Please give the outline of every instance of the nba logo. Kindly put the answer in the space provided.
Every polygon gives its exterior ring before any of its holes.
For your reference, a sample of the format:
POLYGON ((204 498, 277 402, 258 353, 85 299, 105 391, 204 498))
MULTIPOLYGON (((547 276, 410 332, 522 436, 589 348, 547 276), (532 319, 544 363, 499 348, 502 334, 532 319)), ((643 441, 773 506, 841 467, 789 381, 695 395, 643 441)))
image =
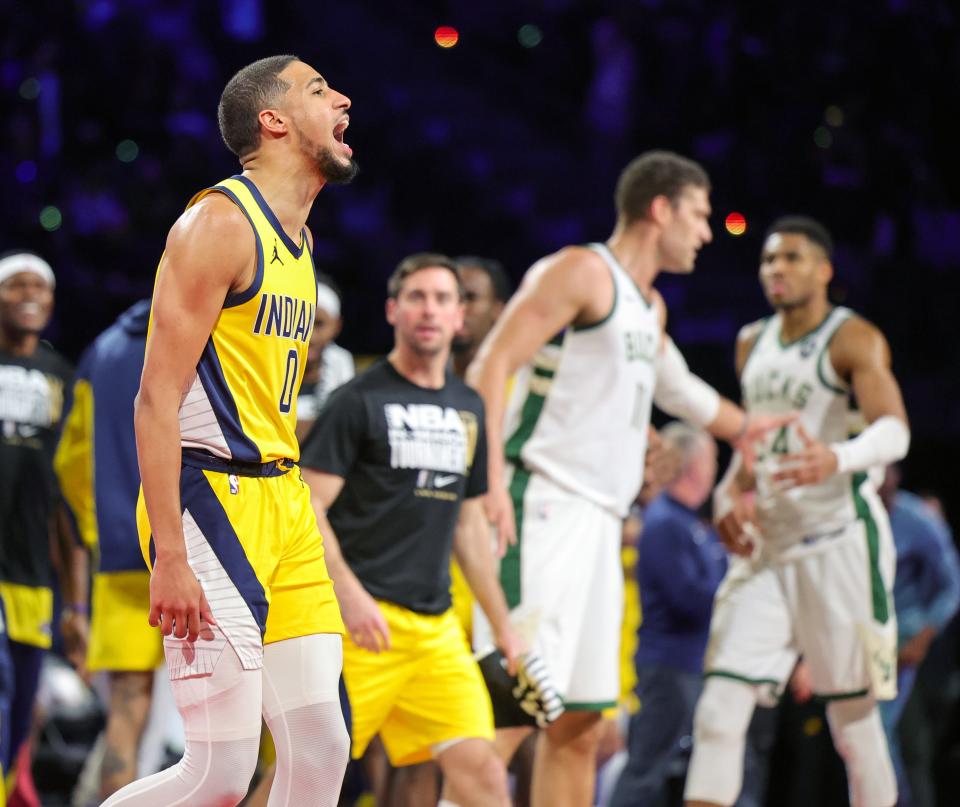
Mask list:
POLYGON ((239 493, 239 480, 237 476, 232 474, 228 476, 230 492, 233 496, 239 493))

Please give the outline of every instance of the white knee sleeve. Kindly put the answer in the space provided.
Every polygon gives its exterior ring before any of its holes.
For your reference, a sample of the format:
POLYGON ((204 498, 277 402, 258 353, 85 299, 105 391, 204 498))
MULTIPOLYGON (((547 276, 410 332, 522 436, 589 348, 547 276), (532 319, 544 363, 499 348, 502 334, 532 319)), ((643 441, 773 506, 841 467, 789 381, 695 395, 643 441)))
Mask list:
POLYGON ((334 807, 337 803, 349 753, 349 738, 339 700, 338 682, 342 666, 342 643, 339 635, 320 634, 283 641, 264 647, 264 715, 274 740, 277 753, 276 772, 267 807, 298 807, 305 804, 334 807))
POLYGON ((136 782, 120 790, 104 803, 104 807, 227 807, 238 804, 245 794, 256 765, 259 744, 261 671, 244 671, 236 654, 228 645, 210 675, 172 681, 174 697, 184 722, 186 745, 183 758, 176 766, 136 782))
POLYGON ((876 702, 871 696, 853 699, 833 701, 827 705, 827 716, 836 749, 845 762, 850 792, 851 807, 892 807, 897 801, 897 786, 886 740, 876 702))
POLYGON ((697 705, 694 720, 694 739, 693 752, 687 775, 684 797, 686 801, 704 801, 731 806, 736 801, 742 785, 745 737, 757 700, 756 688, 750 684, 719 677, 708 677, 697 705))

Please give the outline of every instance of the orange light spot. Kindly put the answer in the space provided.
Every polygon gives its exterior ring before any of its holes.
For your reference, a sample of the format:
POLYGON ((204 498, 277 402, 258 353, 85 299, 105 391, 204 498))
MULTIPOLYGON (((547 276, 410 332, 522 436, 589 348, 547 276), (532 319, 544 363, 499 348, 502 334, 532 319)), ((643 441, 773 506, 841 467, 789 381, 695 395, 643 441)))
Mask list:
POLYGON ((442 48, 448 49, 453 47, 459 42, 459 34, 456 28, 449 26, 440 26, 435 30, 434 37, 436 44, 442 48))
POLYGON ((747 229, 747 223, 745 218, 740 212, 732 212, 725 218, 725 226, 728 233, 734 236, 739 236, 744 234, 747 229))

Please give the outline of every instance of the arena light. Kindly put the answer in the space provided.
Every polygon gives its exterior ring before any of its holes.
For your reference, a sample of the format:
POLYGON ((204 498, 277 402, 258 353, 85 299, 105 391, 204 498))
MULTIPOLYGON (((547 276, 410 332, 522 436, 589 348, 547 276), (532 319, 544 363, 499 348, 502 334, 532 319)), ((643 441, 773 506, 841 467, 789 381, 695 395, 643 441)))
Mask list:
POLYGON ((524 24, 518 31, 517 37, 520 44, 525 48, 530 49, 535 47, 541 43, 543 36, 541 29, 537 26, 533 24, 524 24))
POLYGON ((737 236, 743 235, 747 229, 747 223, 744 215, 738 212, 732 212, 725 218, 725 228, 730 235, 737 236))
POLYGON ((48 232, 53 232, 60 228, 62 221, 62 215, 60 211, 56 206, 51 205, 43 208, 39 217, 40 223, 44 230, 48 232))
POLYGON ((439 26, 434 33, 434 39, 437 45, 445 49, 449 49, 455 46, 459 40, 459 34, 456 28, 449 26, 439 26))

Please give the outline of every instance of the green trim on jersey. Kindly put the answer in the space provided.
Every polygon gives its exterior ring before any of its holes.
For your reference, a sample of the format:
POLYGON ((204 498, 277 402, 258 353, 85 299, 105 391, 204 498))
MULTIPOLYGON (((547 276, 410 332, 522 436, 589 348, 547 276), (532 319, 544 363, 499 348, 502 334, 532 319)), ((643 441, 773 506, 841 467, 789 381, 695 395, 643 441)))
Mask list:
POLYGON ((500 581, 505 597, 508 608, 512 609, 521 602, 521 549, 523 514, 523 501, 531 476, 531 472, 519 464, 514 466, 514 471, 509 488, 509 492, 514 506, 516 535, 516 544, 508 546, 500 565, 500 581))
POLYGON ((814 693, 814 698, 818 700, 826 702, 847 700, 866 696, 870 693, 868 689, 862 689, 854 691, 837 693, 822 694, 818 693, 814 693))
POLYGON ((617 701, 579 702, 566 702, 565 700, 564 705, 566 711, 586 711, 597 712, 612 708, 617 706, 617 701))
POLYGON ((858 518, 864 522, 868 549, 873 616, 875 620, 881 624, 885 624, 889 618, 889 608, 886 590, 879 566, 879 530, 868 503, 860 492, 860 486, 867 480, 867 475, 864 471, 853 474, 852 481, 852 489, 855 507, 858 518))
POLYGON ((740 378, 742 379, 746 371, 750 359, 753 355, 761 341, 774 317, 771 316, 760 320, 763 324, 759 331, 744 360, 743 365, 740 370, 740 378))
POLYGON ((826 341, 818 357, 816 366, 818 379, 828 389, 842 395, 849 395, 849 389, 840 388, 833 385, 826 380, 822 367, 824 356, 829 356, 829 347, 838 330, 851 316, 847 316, 842 319, 826 341))
POLYGON ((831 307, 821 322, 812 329, 787 343, 783 342, 782 329, 777 335, 777 339, 779 346, 783 349, 787 349, 812 336, 824 327, 828 323, 837 307, 831 307))
MULTIPOLYGON (((546 396, 529 390, 521 411, 519 424, 516 429, 506 442, 504 452, 507 459, 518 464, 521 462, 521 453, 523 447, 532 435, 546 402, 546 396)), ((532 369, 533 375, 546 379, 552 379, 555 372, 535 365, 532 369)))
POLYGON ((713 677, 719 677, 733 680, 752 685, 771 685, 779 688, 783 682, 770 678, 752 678, 735 673, 721 670, 708 670, 703 675, 704 678, 713 677))
POLYGON ((573 324, 571 329, 575 332, 586 332, 598 328, 610 320, 613 316, 616 310, 618 302, 618 295, 617 282, 613 268, 609 264, 605 259, 604 261, 605 265, 608 270, 613 286, 613 299, 611 307, 607 315, 598 321, 584 325, 579 325, 573 324))

